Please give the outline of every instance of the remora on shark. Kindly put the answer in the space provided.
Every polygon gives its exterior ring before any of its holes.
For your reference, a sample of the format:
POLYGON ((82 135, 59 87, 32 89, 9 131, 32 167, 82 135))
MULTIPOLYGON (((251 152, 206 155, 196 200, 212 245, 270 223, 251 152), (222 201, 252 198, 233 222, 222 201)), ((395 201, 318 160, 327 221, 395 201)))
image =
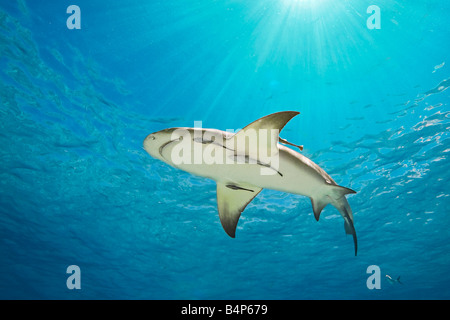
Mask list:
POLYGON ((261 118, 253 122, 234 134, 216 129, 192 128, 169 128, 150 134, 144 139, 144 148, 151 156, 172 166, 196 175, 212 179, 217 182, 217 201, 220 220, 224 229, 229 236, 234 238, 239 218, 245 208, 263 188, 271 189, 309 197, 312 203, 314 215, 317 221, 323 208, 328 204, 332 204, 340 213, 344 220, 345 233, 353 235, 355 251, 357 255, 357 239, 354 226, 352 210, 345 196, 356 192, 348 188, 340 186, 321 168, 307 157, 279 143, 295 145, 279 137, 279 133, 290 120, 300 113, 295 111, 285 111, 271 114, 261 118), (206 149, 215 161, 195 161, 195 157, 199 150, 204 153, 206 149), (257 140, 252 142, 251 138, 256 136, 257 140))

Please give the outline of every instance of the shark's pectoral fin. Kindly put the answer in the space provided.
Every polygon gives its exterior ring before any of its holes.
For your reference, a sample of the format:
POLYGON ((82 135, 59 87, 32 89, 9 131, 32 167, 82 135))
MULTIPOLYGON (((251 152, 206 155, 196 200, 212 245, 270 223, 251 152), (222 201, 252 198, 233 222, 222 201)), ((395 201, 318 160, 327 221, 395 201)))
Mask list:
POLYGON ((220 220, 224 229, 229 236, 233 238, 235 237, 235 232, 238 222, 241 213, 245 208, 262 189, 258 187, 245 185, 245 186, 232 183, 225 183, 217 182, 217 201, 220 220))

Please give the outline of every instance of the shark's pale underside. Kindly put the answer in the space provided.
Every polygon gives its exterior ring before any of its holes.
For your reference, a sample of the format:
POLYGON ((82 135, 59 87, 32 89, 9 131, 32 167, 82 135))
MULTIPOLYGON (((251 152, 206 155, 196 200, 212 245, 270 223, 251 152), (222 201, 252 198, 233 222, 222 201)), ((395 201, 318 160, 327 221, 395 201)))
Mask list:
POLYGON ((352 211, 346 198, 346 194, 357 193, 351 189, 340 186, 318 165, 298 152, 279 143, 297 146, 279 137, 279 133, 289 120, 300 113, 295 111, 286 111, 268 115, 253 122, 234 134, 229 132, 213 129, 195 128, 170 128, 150 134, 144 139, 144 148, 151 156, 172 166, 196 175, 212 179, 217 182, 217 201, 220 220, 224 229, 228 235, 234 238, 237 225, 241 213, 263 188, 271 189, 310 197, 315 218, 319 220, 320 213, 327 204, 331 204, 342 214, 346 234, 353 235, 356 256, 357 251, 357 239, 353 221, 352 211))

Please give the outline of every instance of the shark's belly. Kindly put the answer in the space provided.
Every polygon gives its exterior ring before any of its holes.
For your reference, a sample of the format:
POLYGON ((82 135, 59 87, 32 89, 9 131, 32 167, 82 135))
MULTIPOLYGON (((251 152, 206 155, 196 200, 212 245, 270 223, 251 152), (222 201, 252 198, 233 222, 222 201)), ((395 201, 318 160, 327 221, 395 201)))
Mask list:
POLYGON ((325 180, 318 170, 308 163, 309 159, 305 157, 300 157, 292 150, 285 150, 280 148, 278 158, 265 162, 254 159, 240 159, 232 158, 224 152, 223 156, 215 159, 204 157, 195 159, 193 155, 189 160, 174 166, 192 174, 212 179, 219 182, 234 183, 238 185, 252 186, 308 196, 310 197, 316 194, 325 184, 325 180))

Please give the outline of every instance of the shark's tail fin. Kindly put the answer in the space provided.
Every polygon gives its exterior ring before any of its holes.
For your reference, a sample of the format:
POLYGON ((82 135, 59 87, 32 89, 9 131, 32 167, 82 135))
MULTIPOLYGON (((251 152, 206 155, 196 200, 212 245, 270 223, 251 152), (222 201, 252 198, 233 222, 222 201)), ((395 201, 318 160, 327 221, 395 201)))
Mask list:
POLYGON ((353 235, 354 244, 355 250, 355 257, 357 254, 357 240, 356 233, 353 222, 353 216, 351 208, 345 196, 348 194, 357 193, 353 190, 348 188, 330 184, 327 188, 327 195, 319 197, 311 198, 314 214, 317 221, 319 220, 320 213, 326 205, 330 203, 338 209, 344 219, 344 227, 346 234, 350 234, 353 235))
POLYGON ((400 280, 400 276, 398 276, 397 281, 399 284, 403 284, 400 280))
MULTIPOLYGON (((323 209, 327 204, 331 203, 336 206, 334 203, 339 201, 342 197, 345 199, 345 194, 352 194, 357 192, 354 190, 336 185, 329 184, 326 189, 327 193, 319 197, 311 198, 314 214, 317 221, 319 220, 320 214, 323 209)), ((351 214, 351 208, 350 211, 350 218, 353 218, 351 214)), ((348 207, 348 202, 347 205, 348 207)))
POLYGON ((346 234, 351 234, 353 237, 354 244, 355 256, 357 255, 357 251, 358 247, 357 240, 356 231, 353 223, 353 219, 351 219, 348 217, 344 217, 345 223, 344 221, 344 226, 346 234))

